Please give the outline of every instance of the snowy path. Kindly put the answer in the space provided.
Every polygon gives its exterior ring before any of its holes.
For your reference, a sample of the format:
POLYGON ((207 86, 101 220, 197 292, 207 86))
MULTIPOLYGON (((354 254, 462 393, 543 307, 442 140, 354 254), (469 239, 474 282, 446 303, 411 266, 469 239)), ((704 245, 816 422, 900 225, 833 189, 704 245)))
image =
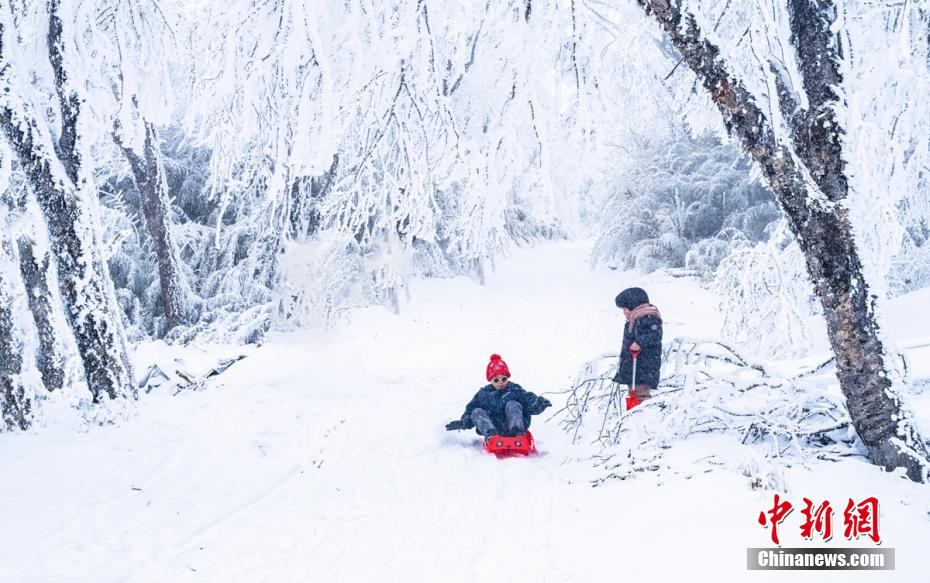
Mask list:
MULTIPOLYGON (((743 477, 723 472, 671 480, 660 487, 650 480, 634 480, 590 488, 591 464, 570 460, 591 455, 541 416, 532 426, 542 454, 532 458, 499 461, 480 452, 474 433, 443 431, 443 423, 456 417, 481 384, 488 355, 497 351, 508 361, 515 380, 537 393, 563 390, 583 361, 615 346, 621 323, 612 296, 625 285, 643 284, 666 312, 667 337, 715 331, 712 301, 695 283, 592 271, 586 265, 586 243, 560 243, 518 252, 482 287, 464 279, 415 283, 412 306, 398 317, 376 308, 357 311, 350 326, 334 334, 302 333, 277 337, 228 371, 204 393, 146 396, 137 417, 123 425, 76 434, 66 426, 0 439, 0 581, 490 581, 703 580, 712 581, 781 580, 785 574, 746 572, 745 547, 766 546, 768 535, 754 523, 772 495, 751 490, 743 477)), ((908 483, 886 485, 893 479, 856 462, 794 475, 795 496, 859 496, 880 486, 887 500, 884 538, 899 551, 897 573, 842 573, 843 581, 924 581, 920 539, 930 534, 927 497, 908 483)), ((799 573, 801 580, 826 581, 815 573, 799 573)))

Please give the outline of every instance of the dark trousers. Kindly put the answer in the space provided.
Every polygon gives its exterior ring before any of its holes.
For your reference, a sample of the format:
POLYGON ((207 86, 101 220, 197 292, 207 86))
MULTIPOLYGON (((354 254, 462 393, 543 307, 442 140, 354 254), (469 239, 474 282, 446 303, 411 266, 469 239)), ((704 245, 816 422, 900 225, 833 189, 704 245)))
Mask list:
POLYGON ((505 404, 505 419, 506 427, 500 428, 496 427, 491 417, 487 411, 481 408, 474 409, 471 414, 471 419, 480 435, 487 436, 504 434, 511 435, 518 435, 526 432, 526 428, 524 422, 522 405, 516 401, 510 401, 505 404))
POLYGON ((642 384, 638 384, 634 390, 631 386, 630 389, 635 392, 635 394, 639 401, 644 401, 651 398, 651 393, 652 387, 648 385, 642 384))

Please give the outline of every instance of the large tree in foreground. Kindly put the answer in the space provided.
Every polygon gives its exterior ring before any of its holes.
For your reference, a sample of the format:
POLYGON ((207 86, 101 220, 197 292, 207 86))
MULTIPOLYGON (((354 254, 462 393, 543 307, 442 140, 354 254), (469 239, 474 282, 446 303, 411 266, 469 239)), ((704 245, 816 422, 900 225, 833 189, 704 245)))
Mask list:
POLYGON ((54 115, 61 122, 56 141, 35 103, 23 97, 32 94, 27 85, 31 72, 22 59, 21 38, 15 32, 13 10, 9 3, 0 3, 0 133, 12 149, 42 212, 49 233, 51 252, 57 267, 58 283, 67 318, 74 333, 88 385, 96 403, 107 398, 135 397, 136 391, 126 350, 124 330, 107 268, 97 243, 96 195, 84 164, 85 139, 82 135, 80 122, 85 104, 69 72, 61 7, 57 0, 51 0, 48 4, 47 54, 54 78, 57 109, 54 115))
POLYGON ((888 469, 904 467, 912 481, 926 481, 928 469, 928 452, 903 404, 891 357, 881 339, 875 312, 875 299, 865 278, 846 204, 849 182, 843 154, 843 127, 836 110, 841 106, 841 55, 833 27, 836 22, 836 7, 831 0, 787 0, 789 39, 781 44, 790 50, 801 79, 785 70, 784 61, 773 58, 763 65, 771 70, 774 89, 765 96, 754 95, 733 71, 693 16, 683 9, 681 0, 637 0, 644 10, 660 24, 685 63, 698 78, 721 113, 726 127, 758 164, 783 209, 802 250, 816 294, 824 310, 829 339, 836 358, 836 370, 853 425, 866 446, 871 461, 888 469), (758 104, 768 99, 767 110, 758 104))

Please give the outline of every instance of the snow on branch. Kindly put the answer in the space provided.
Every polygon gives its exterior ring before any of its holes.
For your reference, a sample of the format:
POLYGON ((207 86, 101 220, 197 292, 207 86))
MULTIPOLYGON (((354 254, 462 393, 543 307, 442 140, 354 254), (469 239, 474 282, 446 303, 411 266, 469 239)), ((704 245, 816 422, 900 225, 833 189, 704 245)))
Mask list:
MULTIPOLYGON (((699 434, 717 434, 729 436, 733 445, 751 446, 769 464, 788 466, 813 458, 830 460, 866 455, 853 428, 830 362, 789 374, 779 373, 749 359, 727 343, 715 339, 675 338, 666 348, 663 355, 663 378, 652 399, 628 411, 622 411, 625 388, 612 382, 619 354, 604 354, 585 363, 568 392, 567 406, 558 414, 562 428, 570 434, 575 443, 593 443, 600 447, 595 464, 608 471, 607 478, 626 478, 642 471, 660 471, 667 466, 663 453, 675 442, 681 442, 699 434)), ((729 464, 711 455, 712 464, 729 464)), ((726 457, 731 462, 740 456, 726 457)))

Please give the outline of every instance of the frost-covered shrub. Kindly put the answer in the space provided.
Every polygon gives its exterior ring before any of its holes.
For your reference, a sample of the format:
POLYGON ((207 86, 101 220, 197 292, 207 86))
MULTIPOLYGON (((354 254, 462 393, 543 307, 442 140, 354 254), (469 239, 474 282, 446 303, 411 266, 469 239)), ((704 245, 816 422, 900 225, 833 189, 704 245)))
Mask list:
POLYGON ((756 354, 784 357, 795 356, 828 349, 825 326, 820 306, 816 301, 801 251, 783 224, 774 234, 770 241, 739 249, 722 260, 716 270, 712 286, 720 301, 721 333, 725 338, 756 354))
POLYGON ((902 249, 892 262, 888 277, 888 294, 893 297, 930 286, 930 241, 919 245, 911 239, 905 239, 902 249))
POLYGON ((930 221, 930 202, 915 196, 899 205, 899 213, 905 228, 901 249, 892 260, 887 277, 888 293, 892 297, 930 286, 930 221))
POLYGON ((674 233, 664 233, 655 238, 644 239, 633 244, 630 250, 630 255, 635 263, 631 266, 642 272, 650 272, 668 266, 680 266, 683 262, 688 250, 688 240, 674 233))
POLYGON ((128 338, 134 342, 149 336, 159 336, 164 323, 156 321, 164 316, 158 296, 159 283, 157 267, 150 243, 144 229, 139 208, 138 194, 130 180, 120 180, 113 177, 101 186, 101 215, 103 227, 104 254, 123 315, 128 338), (148 293, 153 287, 156 293, 148 293))
POLYGON ((685 255, 685 267, 692 269, 704 274, 713 273, 724 259, 731 253, 750 244, 748 237, 740 230, 733 228, 725 228, 714 236, 703 239, 692 245, 685 255))
POLYGON ((602 234, 597 241, 593 256, 594 261, 618 267, 650 271, 666 267, 690 267, 709 277, 724 257, 734 250, 766 238, 766 227, 780 216, 772 193, 752 176, 750 163, 735 147, 708 136, 695 138, 679 130, 671 139, 647 144, 630 155, 628 166, 620 170, 612 179, 617 185, 609 191, 602 219, 602 234))

